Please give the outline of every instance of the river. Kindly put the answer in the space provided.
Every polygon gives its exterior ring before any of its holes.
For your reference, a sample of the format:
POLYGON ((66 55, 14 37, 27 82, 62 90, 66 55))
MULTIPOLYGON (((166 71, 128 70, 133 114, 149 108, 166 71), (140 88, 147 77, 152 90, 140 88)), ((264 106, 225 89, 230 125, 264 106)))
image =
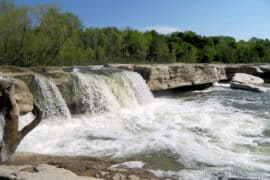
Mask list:
MULTIPOLYGON (((225 178, 270 179, 270 94, 249 92, 240 90, 232 90, 225 84, 220 84, 202 91, 174 93, 148 99, 142 103, 132 104, 132 106, 114 109, 110 112, 92 113, 63 118, 55 117, 44 121, 25 138, 19 147, 19 151, 28 151, 48 154, 67 155, 82 155, 100 157, 108 157, 130 161, 139 161, 158 176, 174 176, 181 179, 220 179, 225 178)), ((23 124, 31 118, 31 113, 21 118, 23 124)))

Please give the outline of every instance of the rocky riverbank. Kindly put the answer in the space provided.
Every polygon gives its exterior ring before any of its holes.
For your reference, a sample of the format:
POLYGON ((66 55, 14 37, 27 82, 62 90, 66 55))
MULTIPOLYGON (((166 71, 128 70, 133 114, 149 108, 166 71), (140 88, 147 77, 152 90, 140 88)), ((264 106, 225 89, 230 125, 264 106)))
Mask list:
MULTIPOLYGON (((55 86, 62 98, 72 113, 82 113, 84 112, 74 111, 76 104, 82 100, 77 96, 79 92, 73 91, 74 85, 78 77, 74 74, 74 70, 78 69, 88 73, 93 72, 94 76, 104 73, 108 76, 113 76, 124 69, 137 72, 143 77, 152 91, 160 91, 171 89, 208 85, 220 81, 229 81, 237 73, 246 73, 270 79, 270 65, 226 65, 204 64, 174 64, 152 65, 112 64, 114 65, 79 67, 35 67, 31 68, 11 67, 0 67, 0 74, 2 78, 12 78, 17 88, 17 100, 21 110, 21 114, 32 111, 32 105, 33 97, 37 97, 37 86, 35 85, 36 75, 42 75, 49 81, 54 83, 46 91, 55 86), (101 72, 99 68, 105 68, 101 72), (29 103, 24 100, 29 99, 29 103)), ((137 166, 127 166, 127 164, 122 164, 125 160, 114 160, 103 158, 81 157, 57 156, 23 153, 17 153, 10 162, 0 165, 0 179, 62 179, 157 179, 161 179, 149 171, 151 168, 147 169, 147 163, 145 166, 136 161, 137 166)), ((231 81, 235 83, 243 89, 243 82, 238 79, 231 81)), ((51 93, 55 96, 55 90, 51 93)), ((55 101, 54 96, 50 98, 55 101)), ((244 82, 249 81, 244 78, 244 82)), ((141 79, 144 85, 146 83, 141 79)), ((173 179, 171 176, 167 179, 173 179)), ((141 77, 134 73, 137 77, 141 77)))
POLYGON ((223 81, 227 81, 231 80, 235 73, 245 73, 254 75, 259 76, 263 78, 270 79, 270 64, 187 64, 177 63, 175 64, 162 64, 148 65, 126 64, 115 64, 107 65, 110 67, 129 70, 137 72, 145 79, 149 86, 152 91, 155 91, 171 89, 185 87, 190 87, 210 84, 214 82, 223 81))
MULTIPOLYGON (((137 180, 141 179, 148 180, 156 180, 161 179, 153 174, 153 173, 146 169, 134 166, 126 166, 120 161, 103 158, 97 158, 78 156, 80 157, 62 156, 56 156, 39 154, 29 153, 16 153, 11 161, 0 165, 0 179, 14 180, 25 179, 29 180, 40 179, 61 180, 59 179, 72 180, 94 180, 98 179, 113 180, 137 180)), ((170 177, 164 179, 175 179, 170 177)))
MULTIPOLYGON (((79 105, 81 101, 80 97, 75 93, 74 86, 74 82, 76 85, 77 77, 74 71, 77 70, 91 72, 95 74, 111 74, 108 76, 113 76, 114 73, 119 73, 119 71, 127 70, 139 73, 145 80, 152 91, 159 91, 174 89, 190 89, 203 88, 211 85, 212 83, 222 81, 230 81, 235 73, 245 73, 259 76, 265 79, 270 79, 270 65, 268 64, 211 64, 163 64, 147 65, 125 64, 112 64, 101 66, 71 67, 34 67, 30 68, 16 67, 0 67, 0 76, 3 78, 13 78, 18 79, 24 82, 34 97, 37 97, 38 88, 35 83, 36 75, 41 75, 53 80, 67 104, 68 108, 72 110, 71 113, 83 113, 79 105)), ((23 101, 25 95, 18 93, 18 98, 22 103, 19 102, 20 108, 24 111, 31 109, 32 99, 28 97, 29 103, 23 101)), ((18 87, 15 89, 22 90, 27 89, 24 84, 17 80, 16 80, 18 87)))
POLYGON ((0 75, 5 76, 11 76, 20 79, 24 81, 29 85, 31 90, 33 89, 31 85, 31 81, 33 80, 33 74, 37 73, 41 73, 52 77, 56 82, 58 86, 64 85, 70 80, 72 72, 74 68, 86 70, 97 69, 97 68, 108 67, 115 69, 121 69, 133 71, 141 74, 148 84, 151 90, 163 90, 182 87, 207 84, 219 81, 223 81, 230 80, 235 73, 245 73, 254 75, 259 76, 263 78, 270 79, 270 64, 190 64, 176 63, 174 64, 157 64, 149 65, 127 64, 110 64, 102 66, 66 67, 34 67, 30 68, 16 67, 6 67, 4 66, 0 67, 0 75))

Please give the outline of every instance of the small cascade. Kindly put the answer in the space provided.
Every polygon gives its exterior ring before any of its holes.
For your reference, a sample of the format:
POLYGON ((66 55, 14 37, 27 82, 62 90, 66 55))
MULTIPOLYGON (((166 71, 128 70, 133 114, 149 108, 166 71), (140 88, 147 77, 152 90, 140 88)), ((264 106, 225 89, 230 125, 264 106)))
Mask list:
POLYGON ((147 103, 153 99, 153 96, 150 91, 148 87, 142 77, 138 74, 134 72, 124 71, 115 71, 107 69, 96 69, 88 71, 82 71, 75 68, 73 72, 76 78, 74 78, 74 85, 73 85, 75 93, 80 96, 80 109, 84 112, 97 113, 101 113, 115 110, 121 107, 130 107, 139 104, 147 103))
MULTIPOLYGON (((142 77, 138 73, 134 72, 105 68, 94 68, 90 69, 84 68, 74 68, 71 74, 71 80, 68 85, 64 85, 67 90, 63 97, 62 95, 52 78, 39 74, 35 74, 34 89, 33 93, 41 107, 44 110, 46 118, 59 117, 70 118, 71 114, 68 107, 75 113, 83 113, 98 114, 115 111, 121 108, 131 108, 137 105, 146 104, 153 100, 153 96, 149 88, 142 77)), ((1 79, 6 77, 0 77, 1 79)))
POLYGON ((105 75, 101 77, 106 80, 107 84, 111 87, 113 93, 114 93, 121 105, 125 107, 134 105, 139 104, 143 104, 149 102, 153 100, 153 96, 149 88, 142 77, 137 73, 128 71, 111 72, 107 70, 106 71, 105 75))
POLYGON ((56 117, 70 118, 71 116, 70 112, 59 90, 54 82, 51 78, 35 74, 35 81, 37 89, 36 96, 37 94, 37 100, 42 109, 44 110, 46 119, 47 118, 56 117))
POLYGON ((145 81, 138 73, 126 71, 124 71, 120 74, 122 74, 122 78, 126 81, 129 87, 128 89, 132 92, 136 99, 139 104, 143 104, 149 102, 153 100, 153 96, 149 88, 145 82, 145 81))
POLYGON ((79 95, 80 99, 80 108, 82 112, 89 112, 93 114, 96 113, 101 113, 110 111, 119 107, 119 103, 115 97, 112 93, 110 89, 107 85, 105 81, 96 74, 88 73, 82 73, 77 69, 75 69, 74 72, 75 77, 73 86, 75 90, 75 94, 79 95))

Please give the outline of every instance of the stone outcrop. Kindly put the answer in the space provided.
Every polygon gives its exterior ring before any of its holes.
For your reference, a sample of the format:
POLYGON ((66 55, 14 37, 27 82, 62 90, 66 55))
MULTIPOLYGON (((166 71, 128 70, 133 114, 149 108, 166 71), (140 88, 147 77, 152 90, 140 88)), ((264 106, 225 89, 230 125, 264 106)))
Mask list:
MULTIPOLYGON (((230 81, 235 73, 245 73, 250 74, 264 78, 270 78, 270 64, 192 64, 174 63, 176 64, 155 64, 151 65, 131 64, 111 64, 105 65, 106 68, 121 69, 133 71, 139 73, 146 81, 152 91, 156 91, 179 88, 192 88, 192 87, 209 85, 215 82, 222 81, 230 81)), ((34 67, 30 68, 12 67, 0 67, 0 77, 11 78, 22 80, 28 87, 28 88, 32 93, 35 98, 36 96, 37 88, 35 82, 35 72, 46 76, 50 76, 55 82, 72 113, 78 113, 77 105, 80 100, 73 91, 74 83, 74 76, 72 72, 74 68, 81 69, 87 71, 94 68, 95 69, 104 67, 104 66, 88 66, 84 67, 34 67)), ((22 112, 30 112, 32 107, 29 102, 23 102, 26 100, 32 100, 31 95, 28 93, 18 97, 22 103, 18 102, 21 107, 22 112), (22 97, 28 97, 26 98, 20 98, 22 97)), ((25 87, 26 86, 19 86, 25 88, 25 87)))
POLYGON ((216 65, 198 64, 179 64, 157 65, 132 65, 112 64, 114 65, 109 65, 110 67, 131 70, 140 73, 144 78, 148 84, 151 90, 155 91, 158 90, 163 90, 176 88, 181 87, 208 84, 219 81, 227 79, 225 69, 221 66, 216 65))
POLYGON ((233 77, 235 73, 244 73, 253 75, 268 79, 270 79, 270 65, 268 64, 233 64, 226 64, 228 65, 223 65, 224 69, 225 69, 226 75, 229 80, 233 77))
POLYGON ((231 88, 237 89, 241 89, 246 90, 258 92, 270 92, 270 89, 266 87, 263 87, 262 85, 264 82, 264 80, 258 77, 251 75, 243 73, 235 73, 235 74, 232 79, 231 84, 231 88))
POLYGON ((32 165, 12 166, 6 166, 4 165, 0 166, 0 179, 11 180, 98 180, 97 178, 82 176, 78 176, 74 173, 68 170, 62 168, 58 168, 54 166, 46 164, 42 164, 38 165, 32 165))
POLYGON ((57 156, 47 155, 32 153, 16 153, 14 157, 10 161, 0 165, 0 179, 23 179, 27 180, 30 179, 59 180, 83 180, 93 180, 99 179, 110 180, 157 180, 162 179, 173 180, 178 179, 172 177, 164 178, 160 178, 156 176, 151 172, 147 169, 136 167, 119 166, 122 162, 117 160, 113 160, 105 158, 97 158, 81 156, 57 156))
POLYGON ((172 89, 182 87, 192 87, 198 85, 202 85, 220 81, 227 81, 231 80, 235 73, 246 73, 270 79, 270 64, 189 64, 177 63, 175 64, 139 65, 133 64, 110 64, 106 66, 109 67, 124 69, 133 71, 137 72, 142 75, 148 84, 151 90, 155 91, 160 90, 172 89))
POLYGON ((248 84, 261 85, 265 82, 264 81, 263 79, 253 75, 242 73, 237 73, 233 76, 232 81, 232 82, 239 83, 244 83, 248 84))

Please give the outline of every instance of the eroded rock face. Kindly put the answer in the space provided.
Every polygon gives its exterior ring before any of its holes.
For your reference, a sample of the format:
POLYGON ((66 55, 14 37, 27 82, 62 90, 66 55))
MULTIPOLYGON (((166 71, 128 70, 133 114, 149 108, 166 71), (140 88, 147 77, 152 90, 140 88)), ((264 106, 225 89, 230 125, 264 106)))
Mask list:
POLYGON ((260 78, 249 74, 241 73, 236 73, 233 77, 231 83, 231 87, 235 89, 240 89, 253 91, 258 92, 270 92, 270 89, 266 87, 263 87, 262 85, 264 82, 264 80, 260 78))
POLYGON ((228 81, 232 79, 235 73, 245 73, 250 74, 261 77, 270 79, 270 64, 190 64, 176 63, 174 64, 169 64, 147 65, 125 64, 110 64, 106 66, 109 67, 124 69, 134 71, 139 73, 145 79, 149 86, 151 90, 163 90, 176 88, 183 87, 192 87, 197 85, 201 85, 208 84, 219 81, 228 81))
MULTIPOLYGON (((270 79, 270 65, 268 64, 257 65, 251 64, 192 64, 177 63, 173 64, 140 65, 134 64, 109 64, 104 67, 108 67, 133 71, 139 73, 145 80, 152 91, 155 91, 186 87, 189 88, 208 85, 223 80, 230 81, 235 73, 246 73, 270 79)), ((8 77, 21 80, 27 84, 28 88, 35 98, 37 98, 36 92, 37 90, 35 82, 35 73, 51 77, 55 82, 72 113, 81 113, 78 103, 82 100, 74 93, 74 80, 76 78, 73 74, 73 69, 76 68, 88 71, 89 69, 96 68, 101 68, 102 66, 69 67, 34 67, 30 68, 12 67, 0 67, 0 76, 4 77, 8 77)), ((22 101, 21 105, 22 113, 26 113, 26 111, 31 111, 32 106, 27 106, 28 102, 22 102, 25 100, 30 98, 18 98, 22 101)), ((264 91, 264 88, 259 88, 259 91, 264 91)), ((30 97, 24 95, 20 97, 30 97)), ((240 85, 235 84, 235 87, 240 85)))
POLYGON ((225 69, 221 66, 216 65, 198 64, 178 64, 156 65, 120 65, 114 64, 110 67, 126 69, 134 71, 140 73, 144 78, 148 84, 151 90, 155 91, 156 90, 163 90, 176 88, 180 87, 207 84, 227 79, 225 69))
POLYGON ((28 87, 22 80, 16 79, 0 79, 0 81, 3 81, 7 83, 5 83, 8 87, 10 84, 14 84, 15 86, 15 97, 20 110, 20 114, 25 114, 29 112, 32 112, 33 108, 33 96, 28 87))

